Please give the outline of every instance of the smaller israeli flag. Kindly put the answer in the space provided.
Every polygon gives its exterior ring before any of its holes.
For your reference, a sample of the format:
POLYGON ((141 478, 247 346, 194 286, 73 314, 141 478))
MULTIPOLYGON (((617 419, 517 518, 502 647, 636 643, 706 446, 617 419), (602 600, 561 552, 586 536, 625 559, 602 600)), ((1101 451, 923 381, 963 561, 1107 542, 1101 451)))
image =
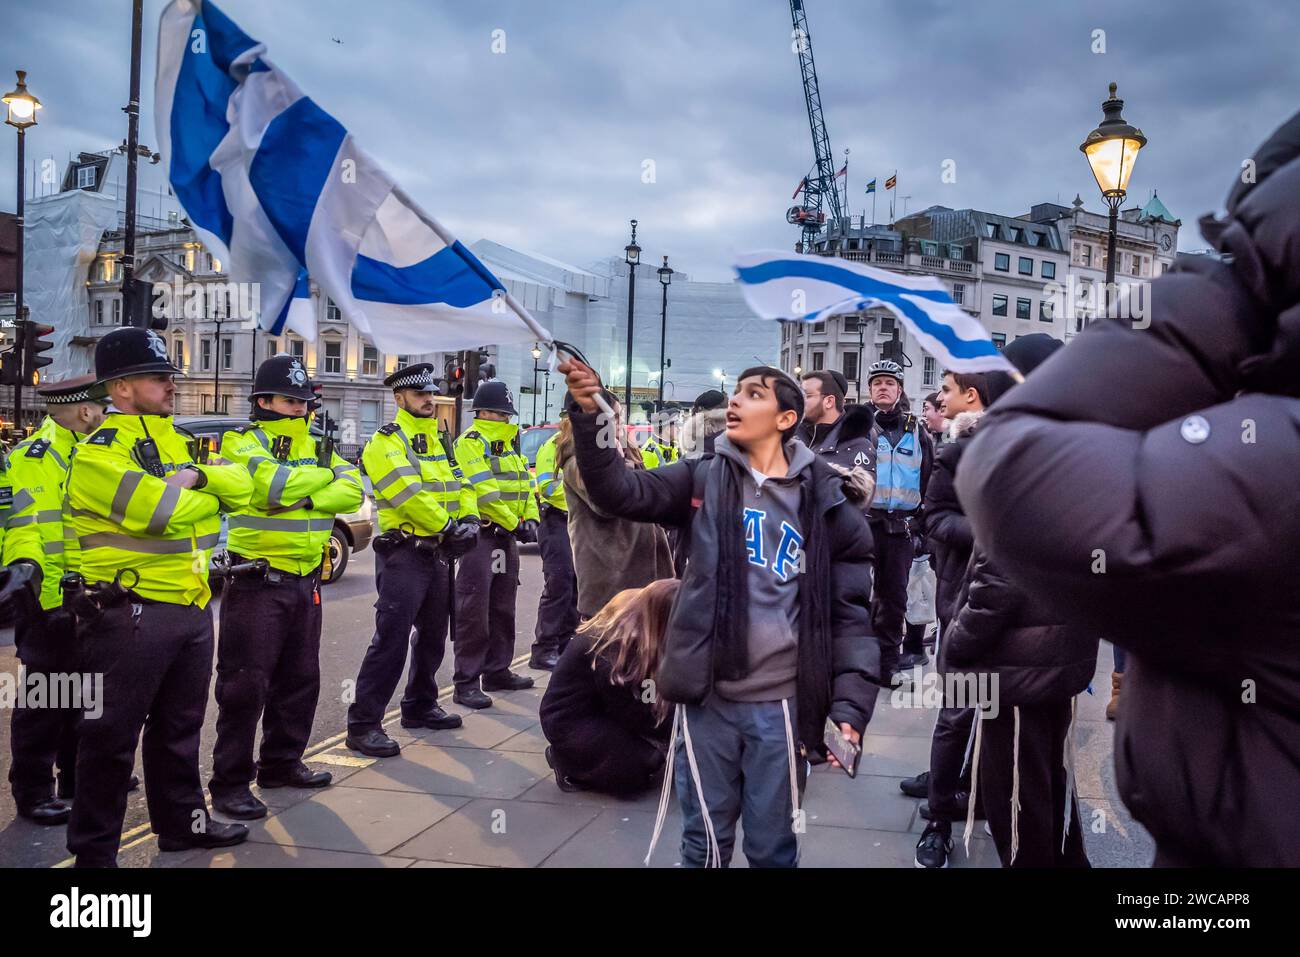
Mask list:
POLYGON ((874 307, 884 307, 902 321, 916 338, 924 351, 938 359, 943 369, 959 372, 1003 371, 1014 374, 1015 370, 995 346, 986 327, 957 305, 937 277, 906 275, 838 258, 773 251, 761 251, 740 255, 734 267, 747 305, 762 318, 813 322, 874 307))

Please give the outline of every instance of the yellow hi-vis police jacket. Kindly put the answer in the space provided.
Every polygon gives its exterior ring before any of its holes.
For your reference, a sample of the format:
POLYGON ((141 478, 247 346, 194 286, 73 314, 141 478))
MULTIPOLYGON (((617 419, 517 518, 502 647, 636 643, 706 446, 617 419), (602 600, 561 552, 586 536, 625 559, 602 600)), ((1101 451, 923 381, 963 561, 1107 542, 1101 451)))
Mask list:
POLYGON ((419 418, 400 408, 394 421, 380 428, 367 443, 361 459, 378 509, 380 530, 384 532, 405 526, 416 535, 431 536, 442 532, 452 518, 479 517, 475 497, 453 467, 439 438, 437 417, 419 418))
POLYGON ((40 565, 43 575, 39 604, 46 610, 58 607, 63 600, 58 582, 66 570, 77 568, 75 537, 65 543, 63 504, 69 465, 74 447, 84 436, 63 427, 47 416, 34 434, 14 448, 11 454, 8 476, 14 490, 12 510, 8 518, 3 546, 3 561, 6 565, 23 558, 40 565))
POLYGON ((316 440, 310 433, 307 417, 257 421, 245 429, 225 433, 221 441, 221 458, 246 468, 254 484, 249 507, 233 511, 228 520, 228 551, 249 558, 265 558, 273 568, 298 576, 310 575, 320 564, 337 514, 358 510, 364 496, 359 470, 334 453, 330 468, 319 467, 316 440))
POLYGON ((539 449, 536 459, 536 473, 534 479, 538 495, 542 503, 567 512, 562 473, 556 466, 557 433, 548 439, 539 449))
POLYGON ((5 536, 5 528, 12 504, 13 497, 11 484, 7 476, 8 472, 7 454, 0 450, 0 545, 2 547, 5 536))
POLYGON ((475 418, 470 429, 457 439, 455 446, 456 460, 464 478, 471 485, 478 502, 478 509, 484 520, 493 522, 508 530, 514 530, 522 520, 539 520, 539 513, 526 460, 517 449, 518 426, 513 423, 475 418))
POLYGON ((132 586, 130 574, 122 582, 145 599, 176 604, 206 606, 211 596, 208 583, 209 561, 220 534, 219 510, 245 509, 250 501, 254 483, 243 465, 196 465, 206 481, 201 489, 181 489, 145 472, 134 453, 138 440, 154 439, 167 477, 194 463, 187 440, 175 430, 171 417, 112 412, 97 431, 75 448, 67 484, 68 522, 77 534, 80 551, 80 571, 87 583, 113 580, 119 569, 136 571, 140 579, 132 586))

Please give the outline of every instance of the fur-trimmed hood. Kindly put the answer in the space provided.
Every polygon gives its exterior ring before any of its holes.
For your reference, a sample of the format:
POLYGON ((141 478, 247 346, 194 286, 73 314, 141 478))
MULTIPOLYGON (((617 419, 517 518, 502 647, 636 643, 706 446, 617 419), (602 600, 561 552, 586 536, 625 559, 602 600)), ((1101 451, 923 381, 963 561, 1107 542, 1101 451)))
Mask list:
POLYGON ((976 430, 980 421, 985 414, 984 410, 961 412, 955 418, 948 423, 945 432, 945 436, 948 441, 954 441, 959 438, 972 435, 976 430))

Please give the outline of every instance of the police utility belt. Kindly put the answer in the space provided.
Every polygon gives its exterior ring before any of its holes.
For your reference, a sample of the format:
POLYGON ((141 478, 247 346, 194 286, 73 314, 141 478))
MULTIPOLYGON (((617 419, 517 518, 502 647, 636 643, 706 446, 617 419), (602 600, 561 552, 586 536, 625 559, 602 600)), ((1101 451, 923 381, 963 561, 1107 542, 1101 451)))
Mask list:
POLYGON ((441 535, 423 536, 414 534, 412 525, 404 523, 397 528, 389 530, 377 536, 371 545, 377 554, 386 555, 405 549, 411 549, 428 557, 446 561, 447 559, 441 545, 441 535))

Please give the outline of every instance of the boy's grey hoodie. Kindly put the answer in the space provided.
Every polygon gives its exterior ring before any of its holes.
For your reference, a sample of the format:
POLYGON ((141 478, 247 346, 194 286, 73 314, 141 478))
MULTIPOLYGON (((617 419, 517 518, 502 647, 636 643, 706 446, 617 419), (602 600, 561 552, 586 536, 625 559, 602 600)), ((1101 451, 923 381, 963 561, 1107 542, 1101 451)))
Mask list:
POLYGON ((725 699, 743 702, 773 701, 793 697, 796 689, 800 567, 803 541, 800 525, 801 475, 812 468, 816 456, 797 438, 784 445, 789 466, 785 477, 762 477, 750 469, 747 455, 722 435, 716 439, 715 453, 740 464, 744 473, 743 504, 747 514, 743 524, 748 542, 748 649, 749 673, 744 679, 716 682, 715 691, 725 699))

